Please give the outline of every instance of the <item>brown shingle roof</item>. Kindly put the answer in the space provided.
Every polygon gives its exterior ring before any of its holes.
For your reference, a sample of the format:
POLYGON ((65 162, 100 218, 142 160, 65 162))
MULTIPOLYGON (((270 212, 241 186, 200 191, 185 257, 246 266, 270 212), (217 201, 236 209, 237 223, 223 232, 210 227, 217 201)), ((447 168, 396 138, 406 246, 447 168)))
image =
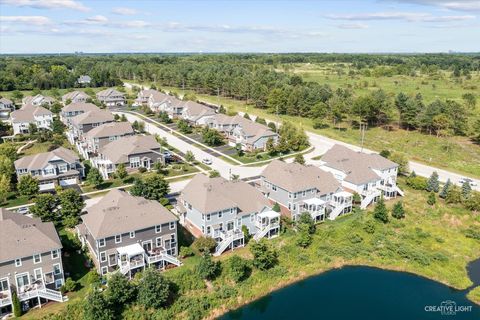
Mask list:
POLYGON ((71 103, 65 106, 61 109, 62 112, 66 112, 81 111, 85 112, 92 111, 97 111, 102 110, 95 105, 91 103, 79 102, 74 102, 76 103, 71 103))
POLYGON ((10 115, 12 122, 16 123, 21 122, 31 122, 35 121, 34 116, 50 115, 54 115, 50 111, 41 106, 34 106, 30 104, 27 104, 20 109, 12 112, 10 115))
POLYGON ((62 100, 66 100, 70 99, 72 100, 75 98, 81 97, 87 99, 85 98, 89 98, 89 94, 88 96, 85 92, 76 90, 76 91, 69 92, 62 96, 62 100))
POLYGON ((120 234, 152 227, 174 221, 178 220, 175 216, 158 202, 151 200, 147 200, 141 197, 136 197, 132 196, 126 192, 114 189, 104 196, 99 202, 92 206, 87 210, 87 214, 80 217, 90 232, 96 239, 108 237, 120 234))
POLYGON ((13 260, 18 258, 22 258, 62 248, 60 240, 52 222, 47 222, 43 223, 40 219, 32 218, 0 208, 0 262, 13 260))
POLYGON ((134 132, 132 127, 129 122, 111 122, 109 123, 105 123, 99 126, 94 128, 85 134, 85 138, 89 139, 113 136, 121 136, 135 133, 134 132))
POLYGON ((114 116, 111 112, 100 109, 98 110, 93 110, 85 112, 76 116, 72 118, 71 119, 72 124, 76 125, 76 126, 85 124, 107 122, 111 122, 114 120, 114 116))
POLYGON ((136 135, 134 136, 127 136, 111 142, 102 147, 99 152, 107 159, 115 164, 120 163, 124 163, 128 162, 128 155, 147 153, 161 148, 160 144, 157 142, 153 136, 148 136, 136 135))
POLYGON ((38 170, 43 169, 47 165, 49 161, 55 158, 60 158, 69 163, 79 162, 79 158, 77 154, 70 150, 63 147, 60 147, 56 149, 49 152, 40 153, 33 155, 23 157, 19 159, 14 162, 15 168, 18 169, 38 170))

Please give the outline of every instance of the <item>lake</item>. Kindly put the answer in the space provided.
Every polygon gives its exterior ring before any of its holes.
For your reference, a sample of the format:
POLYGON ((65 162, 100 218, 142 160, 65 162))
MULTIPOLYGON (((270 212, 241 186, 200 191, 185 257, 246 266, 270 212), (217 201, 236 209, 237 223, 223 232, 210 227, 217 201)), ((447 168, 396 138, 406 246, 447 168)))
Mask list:
POLYGON ((466 298, 466 291, 459 291, 434 281, 408 273, 391 271, 368 267, 356 267, 352 266, 333 270, 304 280, 274 292, 269 295, 225 315, 219 319, 260 319, 264 320, 295 319, 333 319, 337 320, 364 319, 400 320, 421 319, 480 319, 480 308, 466 298), (440 310, 443 301, 444 315, 440 310), (450 312, 455 315, 446 315, 450 312))

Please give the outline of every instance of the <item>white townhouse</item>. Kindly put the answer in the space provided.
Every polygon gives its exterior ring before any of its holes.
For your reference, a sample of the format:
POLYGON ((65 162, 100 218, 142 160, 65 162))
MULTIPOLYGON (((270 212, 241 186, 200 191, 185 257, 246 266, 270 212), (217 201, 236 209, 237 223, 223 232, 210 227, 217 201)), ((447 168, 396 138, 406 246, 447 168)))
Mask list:
POLYGON ((52 125, 53 121, 53 113, 41 106, 36 106, 31 104, 27 104, 20 109, 14 111, 10 113, 10 120, 12 124, 13 130, 14 135, 20 134, 24 134, 29 132, 30 124, 34 124, 38 129, 44 129, 51 130, 52 125))
POLYGON ((126 101, 125 94, 113 88, 109 88, 104 90, 100 91, 96 94, 97 100, 104 104, 107 107, 122 107, 126 105, 126 101))
POLYGON ((62 102, 65 106, 69 100, 70 102, 71 103, 84 103, 91 97, 85 93, 86 92, 76 90, 68 93, 62 96, 62 102))
POLYGON ((38 95, 24 97, 22 100, 22 105, 27 105, 40 106, 45 105, 50 106, 55 102, 54 98, 48 96, 44 96, 40 94, 36 94, 38 95))

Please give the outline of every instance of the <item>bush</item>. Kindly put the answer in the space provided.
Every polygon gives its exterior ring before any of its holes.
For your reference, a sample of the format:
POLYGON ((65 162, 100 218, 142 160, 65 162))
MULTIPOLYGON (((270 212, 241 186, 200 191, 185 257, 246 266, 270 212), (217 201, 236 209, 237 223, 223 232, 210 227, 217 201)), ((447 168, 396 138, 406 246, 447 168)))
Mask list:
POLYGON ((203 253, 212 253, 216 246, 216 241, 212 238, 203 236, 198 238, 194 241, 192 245, 198 252, 203 253))
POLYGON ((366 233, 371 234, 375 233, 375 225, 374 221, 370 220, 369 220, 365 222, 363 229, 366 233))
POLYGON ((225 267, 226 272, 231 279, 237 283, 242 281, 246 279, 248 276, 250 272, 250 265, 249 261, 237 255, 235 255, 231 257, 226 261, 226 269, 225 267))
POLYGON ((269 248, 269 247, 263 239, 258 242, 252 244, 250 250, 254 258, 253 261, 253 265, 257 268, 261 270, 267 270, 275 266, 278 262, 278 253, 274 250, 269 248))
POLYGON ((196 267, 195 272, 202 278, 208 280, 214 280, 217 276, 221 270, 221 267, 219 262, 213 261, 210 254, 208 253, 204 253, 200 262, 196 267))
POLYGON ((77 286, 77 282, 72 279, 73 278, 68 277, 65 281, 64 285, 62 286, 63 288, 62 292, 72 292, 76 290, 77 286))
POLYGON ((194 255, 194 253, 191 247, 183 246, 182 246, 179 251, 179 255, 182 259, 183 258, 189 257, 194 255))
POLYGON ((374 210, 374 218, 384 223, 387 223, 389 219, 388 218, 388 210, 385 205, 383 198, 383 196, 376 204, 374 210))
POLYGON ((425 190, 427 186, 427 179, 423 177, 417 176, 413 176, 415 177, 408 177, 406 180, 406 184, 410 187, 416 190, 425 190))
POLYGON ((101 279, 97 272, 94 270, 90 270, 92 271, 89 271, 86 277, 86 284, 89 285, 96 285, 100 284, 100 281, 101 279))
POLYGON ((428 205, 433 206, 436 202, 436 197, 434 192, 433 191, 429 193, 427 200, 427 204, 430 204, 428 205))
POLYGON ((138 287, 138 295, 137 302, 147 308, 159 308, 166 307, 169 303, 171 299, 172 295, 172 290, 170 281, 163 277, 161 273, 155 269, 151 268, 147 268, 143 273, 140 281, 138 287))
POLYGON ((139 167, 138 170, 138 172, 143 173, 144 173, 148 170, 144 167, 139 167))
POLYGON ((22 313, 21 304, 16 292, 17 291, 13 291, 12 294, 12 305, 14 316, 18 318, 19 317, 23 314, 22 313))
MULTIPOLYGON (((205 288, 205 284, 201 277, 197 273, 190 269, 185 267, 177 269, 179 270, 173 275, 169 277, 178 287, 180 293, 185 293, 192 290, 199 290, 205 288)), ((168 274, 165 275, 168 276, 168 274)))
POLYGON ((397 219, 401 219, 405 217, 405 211, 403 207, 403 205, 401 201, 399 201, 395 203, 392 210, 392 216, 397 219))

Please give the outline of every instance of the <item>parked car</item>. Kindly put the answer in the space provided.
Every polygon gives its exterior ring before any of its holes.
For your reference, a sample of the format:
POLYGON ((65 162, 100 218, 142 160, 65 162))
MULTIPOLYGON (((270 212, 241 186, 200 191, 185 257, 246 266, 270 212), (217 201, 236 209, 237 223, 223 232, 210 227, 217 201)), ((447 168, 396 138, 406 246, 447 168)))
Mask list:
POLYGON ((204 158, 202 161, 202 163, 206 165, 210 165, 212 164, 212 160, 209 158, 204 158))
POLYGON ((24 215, 28 214, 29 212, 29 207, 22 207, 18 209, 17 212, 18 213, 24 215))
POLYGON ((471 185, 469 186, 477 186, 477 184, 473 179, 467 178, 463 178, 459 180, 459 184, 465 184, 463 183, 467 182, 471 185))

